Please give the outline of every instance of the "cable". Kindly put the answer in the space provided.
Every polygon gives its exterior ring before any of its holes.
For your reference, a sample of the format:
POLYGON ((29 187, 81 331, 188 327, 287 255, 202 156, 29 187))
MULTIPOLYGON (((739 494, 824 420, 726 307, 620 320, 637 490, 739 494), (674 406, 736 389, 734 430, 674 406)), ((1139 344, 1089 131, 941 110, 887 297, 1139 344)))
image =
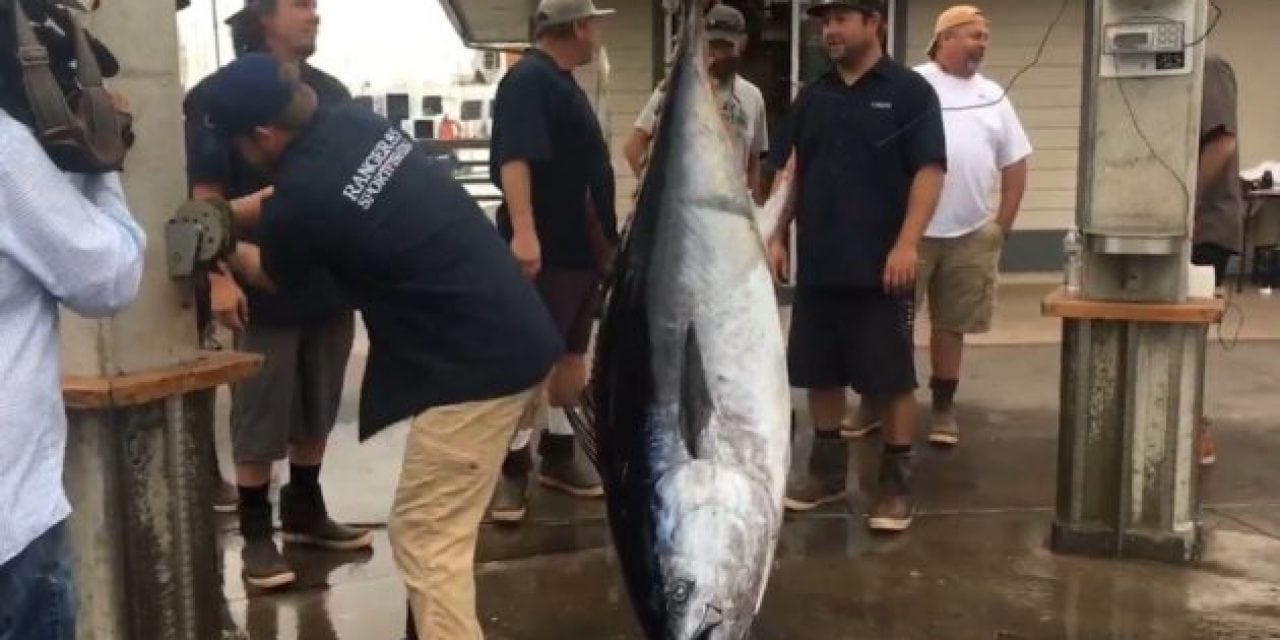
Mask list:
POLYGON ((1062 0, 1057 12, 1040 41, 1032 60, 1013 75, 998 98, 987 102, 956 107, 945 107, 938 109, 929 109, 915 117, 889 136, 874 145, 878 148, 883 147, 913 128, 925 118, 940 112, 957 112, 984 109, 996 106, 1004 102, 1021 77, 1029 71, 1039 65, 1048 44, 1064 16, 1072 0, 1062 0))
POLYGON ((1216 30, 1223 15, 1223 10, 1214 0, 1210 0, 1210 6, 1214 9, 1215 13, 1205 33, 1191 42, 1184 45, 1187 48, 1192 48, 1206 41, 1212 33, 1216 30))
POLYGON ((1226 307, 1222 319, 1217 327, 1218 339, 1219 344, 1225 352, 1231 352, 1239 343, 1246 317, 1243 307, 1235 302, 1233 297, 1228 297, 1226 307), (1233 328, 1228 331, 1227 327, 1228 319, 1234 313, 1236 320, 1233 328))

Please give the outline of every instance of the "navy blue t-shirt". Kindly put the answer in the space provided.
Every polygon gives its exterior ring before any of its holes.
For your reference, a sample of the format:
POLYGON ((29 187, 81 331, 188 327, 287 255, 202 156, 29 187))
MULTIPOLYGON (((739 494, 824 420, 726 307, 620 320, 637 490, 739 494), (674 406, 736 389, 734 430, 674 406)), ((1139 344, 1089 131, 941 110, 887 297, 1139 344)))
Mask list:
POLYGON ((274 197, 265 203, 260 234, 264 268, 277 285, 287 286, 321 266, 329 272, 362 313, 370 335, 371 349, 362 391, 360 411, 360 436, 368 437, 390 424, 438 406, 498 398, 534 387, 545 377, 563 349, 557 330, 533 285, 524 279, 508 247, 467 192, 437 162, 388 121, 354 104, 320 111, 312 125, 290 144, 282 159, 274 197))
MULTIPOLYGON (((618 240, 615 207, 615 179, 608 150, 598 120, 587 97, 570 72, 559 67, 546 53, 534 47, 503 77, 495 97, 490 157, 491 175, 495 185, 502 190, 501 167, 508 162, 523 160, 530 164, 534 218, 544 265, 577 268, 596 268, 598 247, 592 242, 593 225, 587 215, 595 215, 606 242, 613 244, 618 240)), ((511 236, 510 216, 504 201, 497 214, 499 227, 508 240, 511 236)))
MULTIPOLYGON (((787 130, 789 140, 779 149, 796 152, 798 193, 797 222, 797 283, 801 286, 881 288, 885 264, 905 222, 911 185, 919 170, 929 165, 947 166, 946 146, 941 107, 935 91, 921 75, 886 57, 850 87, 834 69, 803 88, 795 101, 787 130)), ((780 155, 774 159, 779 165, 787 159, 780 155)))
MULTIPOLYGON (((227 198, 234 199, 255 193, 270 185, 271 181, 250 164, 225 140, 208 125, 205 105, 208 82, 207 78, 190 91, 184 104, 188 158, 188 177, 191 184, 215 184, 222 187, 227 198)), ((350 305, 331 276, 321 268, 298 281, 294 287, 271 293, 241 283, 249 302, 251 322, 280 327, 312 326, 323 323, 350 311, 350 305)), ((309 65, 303 64, 300 69, 301 80, 315 91, 321 105, 337 105, 351 101, 350 93, 337 79, 309 65)), ((251 232, 243 239, 250 242, 258 242, 251 232)))

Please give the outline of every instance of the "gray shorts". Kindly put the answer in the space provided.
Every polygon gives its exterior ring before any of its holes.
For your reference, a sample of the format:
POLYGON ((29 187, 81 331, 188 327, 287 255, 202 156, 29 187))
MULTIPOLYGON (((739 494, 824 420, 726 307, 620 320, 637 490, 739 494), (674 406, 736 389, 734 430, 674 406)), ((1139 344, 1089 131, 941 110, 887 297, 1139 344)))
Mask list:
POLYGON ((264 463, 285 459, 290 442, 311 442, 326 439, 334 426, 341 400, 346 367, 353 342, 354 314, 348 313, 326 324, 304 329, 251 325, 237 340, 237 349, 266 356, 264 366, 259 375, 233 386, 231 422, 233 457, 237 463, 264 463))

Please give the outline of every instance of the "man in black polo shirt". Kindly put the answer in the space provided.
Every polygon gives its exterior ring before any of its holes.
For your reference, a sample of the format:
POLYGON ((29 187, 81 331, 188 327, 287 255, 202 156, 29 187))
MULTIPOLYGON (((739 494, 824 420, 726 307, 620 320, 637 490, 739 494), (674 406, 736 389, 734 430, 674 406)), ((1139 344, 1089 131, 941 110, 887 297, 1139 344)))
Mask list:
MULTIPOLYGON (((237 348, 266 356, 262 373, 233 387, 232 398, 232 446, 238 488, 240 528, 246 542, 242 553, 244 578, 253 587, 276 588, 294 583, 295 573, 284 560, 274 542, 274 519, 268 493, 273 463, 287 457, 290 462, 290 483, 281 489, 281 517, 284 541, 338 549, 355 549, 371 546, 373 533, 335 523, 328 517, 318 479, 328 437, 336 421, 354 330, 354 313, 328 272, 318 268, 289 288, 271 293, 216 272, 209 276, 213 317, 236 333, 237 348)), ((286 62, 300 64, 302 81, 312 88, 323 105, 350 102, 350 94, 338 80, 304 62, 315 50, 319 20, 314 0, 252 0, 229 20, 237 53, 265 51, 286 62)), ((194 198, 229 198, 238 208, 257 209, 272 181, 253 167, 207 125, 209 78, 190 90, 185 105, 190 180, 194 198)))
MULTIPOLYGON (((587 97, 570 72, 591 62, 600 44, 600 20, 613 11, 597 9, 590 0, 542 0, 535 15, 536 45, 503 77, 495 99, 490 171, 505 198, 497 219, 525 276, 534 282, 561 331, 567 351, 548 380, 547 397, 551 406, 548 429, 538 445, 542 458, 538 478, 543 484, 579 497, 603 496, 599 476, 575 454, 575 443, 566 413, 578 406, 587 382, 586 355, 599 294, 600 276, 617 241, 614 177, 603 133, 587 97)), ((516 522, 524 518, 531 458, 528 448, 531 432, 546 411, 541 402, 528 411, 516 436, 489 514, 495 521, 516 522)))
MULTIPOLYGON (((816 433, 809 475, 787 489, 787 506, 802 511, 845 496, 848 449, 839 432, 846 406, 845 387, 887 400, 889 426, 885 433, 885 450, 869 522, 874 531, 905 531, 915 511, 910 489, 911 447, 917 415, 913 353, 913 289, 918 258, 917 247, 937 204, 945 176, 946 150, 940 102, 925 78, 886 57, 879 36, 886 12, 880 0, 824 0, 811 7, 808 13, 821 21, 823 37, 834 67, 801 91, 794 106, 790 138, 799 197, 793 211, 798 229, 798 274, 789 345, 789 367, 793 385, 808 389, 816 433)), ((781 236, 771 240, 771 254, 781 254, 781 236)))
POLYGON ((271 174, 276 190, 258 211, 243 209, 236 213, 237 225, 257 230, 261 248, 243 243, 230 263, 245 280, 264 288, 289 287, 319 268, 327 270, 363 315, 372 344, 360 402, 360 435, 366 439, 399 420, 413 419, 388 530, 397 562, 406 582, 419 638, 482 638, 475 614, 473 562, 478 529, 519 415, 540 392, 541 383, 562 351, 557 329, 533 287, 525 280, 505 244, 468 194, 435 161, 392 124, 353 103, 316 111, 314 93, 298 80, 296 70, 260 53, 244 56, 215 75, 208 104, 211 123, 255 165, 271 174))

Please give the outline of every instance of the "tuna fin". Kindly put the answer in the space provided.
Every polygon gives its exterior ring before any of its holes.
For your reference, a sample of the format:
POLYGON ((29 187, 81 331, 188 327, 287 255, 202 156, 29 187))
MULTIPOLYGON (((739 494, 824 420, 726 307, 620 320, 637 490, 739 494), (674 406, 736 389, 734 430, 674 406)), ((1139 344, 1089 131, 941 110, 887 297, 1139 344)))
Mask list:
POLYGON ((710 421, 713 410, 712 400, 700 351, 695 327, 691 324, 687 332, 684 350, 684 361, 681 374, 681 392, 679 408, 679 431, 686 449, 691 457, 697 458, 697 444, 700 436, 710 421))
POLYGON ((583 395, 580 407, 564 407, 564 412, 577 438, 582 451, 596 469, 600 470, 598 435, 595 426, 594 397, 589 388, 583 395))

